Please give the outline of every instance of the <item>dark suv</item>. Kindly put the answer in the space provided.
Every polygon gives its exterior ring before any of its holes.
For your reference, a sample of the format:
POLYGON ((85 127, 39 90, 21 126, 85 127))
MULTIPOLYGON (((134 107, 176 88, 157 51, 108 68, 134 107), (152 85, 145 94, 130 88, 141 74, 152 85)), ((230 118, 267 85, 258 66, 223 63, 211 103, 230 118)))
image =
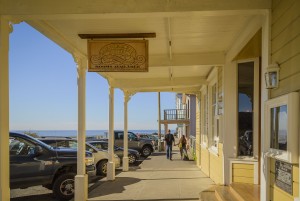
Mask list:
MULTIPOLYGON (((10 154, 10 189, 21 188, 25 188, 38 185, 42 185, 47 188, 53 191, 54 195, 60 200, 70 200, 74 195, 74 176, 76 175, 77 165, 77 151, 70 149, 56 149, 28 135, 17 133, 10 133, 10 144, 9 148, 10 154)), ((95 173, 94 159, 91 152, 86 152, 86 173, 91 176, 96 174, 95 173)))

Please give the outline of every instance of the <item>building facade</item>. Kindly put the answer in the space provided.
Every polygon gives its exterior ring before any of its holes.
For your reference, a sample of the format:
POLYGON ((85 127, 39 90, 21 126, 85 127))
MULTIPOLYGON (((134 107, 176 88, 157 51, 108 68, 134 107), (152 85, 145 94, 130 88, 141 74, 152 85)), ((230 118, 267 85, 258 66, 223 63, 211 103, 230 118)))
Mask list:
POLYGON ((182 135, 186 135, 186 137, 191 138, 195 138, 196 134, 196 96, 193 94, 185 94, 177 93, 176 96, 176 109, 179 110, 185 110, 186 114, 186 118, 189 119, 189 123, 187 124, 177 124, 177 129, 179 139, 182 135))
POLYGON ((218 184, 230 185, 232 182, 260 184, 261 200, 296 200, 299 196, 299 146, 292 151, 292 141, 299 142, 299 125, 294 130, 289 124, 299 124, 300 54, 300 48, 299 44, 300 38, 300 24, 299 17, 300 1, 273 1, 268 26, 262 26, 240 50, 235 52, 231 59, 227 57, 225 65, 215 67, 207 78, 207 84, 201 88, 201 92, 197 97, 197 163, 203 171, 218 184), (275 65, 279 66, 278 77, 278 86, 273 89, 266 89, 265 79, 269 79, 264 74, 275 65), (270 50, 268 61, 271 65, 266 69, 262 60, 266 55, 264 54, 265 48, 270 50), (281 179, 282 174, 287 175, 288 179, 281 179), (297 113, 292 119, 293 109, 297 113), (296 119, 294 123, 289 122, 294 118, 296 119), (282 172, 283 165, 286 172, 282 172), (285 107, 294 108, 289 110, 285 107), (290 98, 295 95, 295 99, 290 98), (288 158, 285 154, 290 154, 288 158), (293 157, 298 158, 293 161, 293 157))

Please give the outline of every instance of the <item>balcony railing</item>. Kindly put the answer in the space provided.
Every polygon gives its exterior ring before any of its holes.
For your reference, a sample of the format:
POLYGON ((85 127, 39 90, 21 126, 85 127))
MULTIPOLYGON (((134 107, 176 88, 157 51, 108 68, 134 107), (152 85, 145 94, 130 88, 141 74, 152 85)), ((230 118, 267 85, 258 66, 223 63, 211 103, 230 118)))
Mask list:
POLYGON ((187 110, 185 109, 166 109, 168 110, 164 110, 164 120, 186 120, 188 119, 187 110))

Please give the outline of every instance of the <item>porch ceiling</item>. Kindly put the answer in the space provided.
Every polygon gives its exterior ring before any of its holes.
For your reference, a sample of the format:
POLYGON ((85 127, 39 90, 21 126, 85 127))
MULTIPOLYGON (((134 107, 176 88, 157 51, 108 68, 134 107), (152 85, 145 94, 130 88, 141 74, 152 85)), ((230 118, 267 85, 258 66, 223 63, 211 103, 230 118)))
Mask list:
MULTIPOLYGON (((199 1, 190 0, 196 4, 191 4, 189 8, 185 7, 184 11, 180 11, 180 8, 174 3, 174 8, 167 12, 165 7, 161 9, 158 6, 157 1, 153 1, 156 7, 151 7, 150 0, 147 8, 144 4, 138 5, 144 7, 140 13, 136 10, 130 11, 131 7, 123 12, 121 7, 118 7, 116 13, 110 12, 96 13, 85 11, 83 7, 79 12, 78 7, 74 8, 74 13, 63 4, 59 14, 55 14, 44 7, 41 7, 42 11, 38 11, 36 7, 31 8, 33 12, 38 12, 34 15, 29 15, 25 12, 30 12, 30 8, 26 7, 24 13, 17 13, 20 12, 17 7, 15 17, 19 17, 18 16, 69 52, 87 56, 87 40, 79 38, 78 34, 132 33, 139 33, 156 32, 156 38, 149 38, 149 72, 140 73, 98 73, 108 80, 111 86, 125 90, 135 92, 168 91, 196 93, 206 81, 207 76, 214 66, 222 66, 225 62, 225 55, 231 47, 233 43, 253 19, 262 14, 262 10, 270 5, 256 0, 255 4, 251 10, 244 10, 248 1, 231 0, 232 11, 229 5, 224 5, 224 11, 218 1, 214 1, 217 5, 217 10, 212 10, 211 5, 203 4, 207 7, 201 7, 199 1), (46 14, 40 14, 43 10, 46 14), (237 5, 233 6, 234 1, 237 5)), ((170 1, 161 1, 163 7, 170 1)), ((84 8, 94 10, 91 6, 84 8)), ((108 9, 108 4, 105 4, 105 9, 108 9)), ((178 4, 183 3, 178 0, 178 4)), ((50 10, 52 5, 48 5, 50 10)), ((129 1, 124 0, 125 3, 129 1)))

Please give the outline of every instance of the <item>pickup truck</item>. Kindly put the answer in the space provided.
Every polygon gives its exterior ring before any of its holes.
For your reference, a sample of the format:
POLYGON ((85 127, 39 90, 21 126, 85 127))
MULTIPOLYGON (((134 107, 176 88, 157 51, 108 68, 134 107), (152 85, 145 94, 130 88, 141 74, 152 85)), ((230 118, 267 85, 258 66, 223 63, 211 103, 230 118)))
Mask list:
MULTIPOLYGON (((10 154, 10 189, 25 188, 33 186, 41 185, 53 191, 54 195, 60 200, 70 200, 74 195, 74 176, 76 175, 77 167, 77 151, 70 149, 56 149, 28 135, 10 132, 9 148, 10 154)), ((91 152, 86 152, 86 173, 90 176, 94 176, 96 173, 93 156, 91 152)))
MULTIPOLYGON (((153 147, 154 145, 151 139, 145 139, 141 138, 139 139, 137 135, 132 132, 128 132, 128 148, 136 150, 140 152, 142 156, 146 157, 150 156, 154 149, 153 147)), ((115 143, 116 146, 123 147, 124 145, 124 131, 114 131, 115 143)))

